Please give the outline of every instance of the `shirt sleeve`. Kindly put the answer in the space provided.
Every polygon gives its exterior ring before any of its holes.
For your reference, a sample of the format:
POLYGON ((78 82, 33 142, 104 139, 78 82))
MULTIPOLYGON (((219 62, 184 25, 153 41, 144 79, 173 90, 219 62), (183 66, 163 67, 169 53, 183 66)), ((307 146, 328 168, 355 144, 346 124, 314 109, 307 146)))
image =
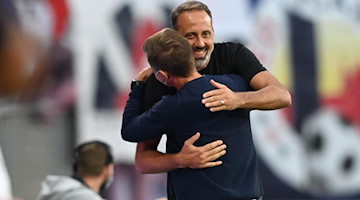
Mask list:
POLYGON ((232 58, 233 66, 236 66, 235 71, 245 79, 248 84, 254 76, 258 73, 266 70, 254 54, 254 53, 249 50, 248 48, 241 44, 236 44, 234 56, 232 58))
POLYGON ((144 88, 136 87, 131 92, 124 111, 122 124, 121 133, 122 138, 126 141, 133 142, 140 142, 155 138, 160 136, 167 131, 166 129, 171 118, 171 104, 167 102, 171 102, 167 99, 169 98, 164 98, 153 106, 149 111, 143 112, 143 104, 144 88))

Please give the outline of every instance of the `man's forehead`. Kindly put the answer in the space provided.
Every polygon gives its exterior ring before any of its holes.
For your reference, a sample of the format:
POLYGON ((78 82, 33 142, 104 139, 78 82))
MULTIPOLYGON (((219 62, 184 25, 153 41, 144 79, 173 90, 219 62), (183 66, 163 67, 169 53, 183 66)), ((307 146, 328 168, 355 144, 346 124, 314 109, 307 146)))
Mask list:
POLYGON ((211 19, 209 15, 203 10, 188 10, 190 11, 185 11, 179 14, 178 19, 178 24, 181 21, 207 21, 211 23, 211 19))
POLYGON ((211 21, 211 19, 207 14, 205 11, 198 11, 196 12, 186 11, 179 16, 178 21, 178 31, 181 32, 197 32, 212 31, 213 29, 211 21))

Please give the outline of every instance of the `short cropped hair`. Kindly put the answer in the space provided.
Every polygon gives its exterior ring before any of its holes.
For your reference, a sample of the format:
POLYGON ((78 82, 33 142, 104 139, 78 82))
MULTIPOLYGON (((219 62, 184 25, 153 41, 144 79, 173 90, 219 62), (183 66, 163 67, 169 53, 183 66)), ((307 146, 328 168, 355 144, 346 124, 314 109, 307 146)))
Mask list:
POLYGON ((91 141, 86 143, 82 144, 75 149, 74 156, 74 173, 80 176, 97 176, 101 174, 105 168, 114 162, 110 146, 102 142, 98 141, 91 141))
POLYGON ((143 46, 143 49, 147 56, 148 61, 151 67, 157 70, 163 70, 167 72, 172 75, 180 77, 188 77, 195 67, 195 60, 192 54, 192 49, 188 41, 176 31, 167 27, 162 30, 147 38, 143 46))
POLYGON ((183 12, 195 10, 201 11, 205 11, 207 13, 211 20, 211 25, 212 23, 212 15, 210 9, 204 3, 197 1, 188 1, 181 4, 172 10, 171 15, 171 21, 172 27, 176 30, 178 30, 178 19, 179 15, 183 13, 183 12))

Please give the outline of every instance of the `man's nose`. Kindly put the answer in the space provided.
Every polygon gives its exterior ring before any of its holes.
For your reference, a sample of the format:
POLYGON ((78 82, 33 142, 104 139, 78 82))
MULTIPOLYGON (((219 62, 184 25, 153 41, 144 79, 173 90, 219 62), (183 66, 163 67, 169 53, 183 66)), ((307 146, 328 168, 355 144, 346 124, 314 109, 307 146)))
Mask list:
POLYGON ((195 43, 194 43, 196 47, 204 48, 203 47, 205 46, 205 42, 204 42, 203 38, 199 37, 197 37, 195 43))

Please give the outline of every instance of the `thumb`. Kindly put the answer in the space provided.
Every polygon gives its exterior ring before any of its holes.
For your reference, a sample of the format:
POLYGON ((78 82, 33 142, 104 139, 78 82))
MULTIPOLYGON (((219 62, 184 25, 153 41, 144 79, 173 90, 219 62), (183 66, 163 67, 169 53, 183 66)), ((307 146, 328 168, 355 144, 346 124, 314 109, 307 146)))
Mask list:
POLYGON ((210 81, 211 85, 215 87, 220 89, 221 88, 227 87, 225 85, 217 82, 212 79, 210 81))
POLYGON ((185 141, 185 143, 189 145, 193 145, 200 137, 200 133, 198 132, 185 141))

